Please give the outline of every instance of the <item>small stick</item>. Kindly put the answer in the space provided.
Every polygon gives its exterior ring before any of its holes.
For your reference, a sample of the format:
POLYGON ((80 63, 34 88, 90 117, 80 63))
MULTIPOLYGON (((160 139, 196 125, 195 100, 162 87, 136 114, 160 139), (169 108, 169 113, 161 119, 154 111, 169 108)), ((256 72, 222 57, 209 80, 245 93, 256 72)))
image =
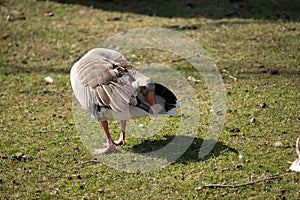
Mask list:
POLYGON ((180 62, 186 60, 185 58, 181 58, 179 59, 175 59, 170 61, 171 63, 180 62))
POLYGON ((197 54, 186 58, 182 58, 171 60, 170 63, 172 63, 184 61, 188 59, 194 58, 195 57, 199 57, 199 54, 197 54))
POLYGON ((281 176, 280 175, 276 176, 268 177, 264 179, 260 179, 250 182, 239 184, 234 185, 218 184, 208 184, 204 185, 204 187, 215 188, 219 187, 226 188, 224 187, 233 188, 241 187, 249 185, 253 185, 257 183, 266 181, 271 180, 273 180, 281 178, 281 176))
POLYGON ((93 159, 95 160, 91 160, 85 161, 80 163, 80 165, 82 165, 90 163, 98 163, 100 161, 93 159))
POLYGON ((202 82, 201 80, 194 79, 196 78, 192 76, 188 76, 187 79, 190 81, 197 83, 202 82))
POLYGON ((229 75, 228 77, 234 79, 232 80, 237 81, 237 78, 233 76, 229 75))

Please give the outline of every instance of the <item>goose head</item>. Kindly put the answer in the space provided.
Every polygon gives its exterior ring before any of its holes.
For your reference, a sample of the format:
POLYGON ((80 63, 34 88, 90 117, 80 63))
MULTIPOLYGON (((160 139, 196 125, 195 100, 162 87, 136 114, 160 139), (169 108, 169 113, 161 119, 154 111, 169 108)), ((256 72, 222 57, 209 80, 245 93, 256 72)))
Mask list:
POLYGON ((155 96, 155 85, 153 81, 149 78, 147 77, 143 77, 138 79, 132 83, 133 87, 138 91, 138 93, 142 95, 151 106, 155 106, 157 104, 155 96))

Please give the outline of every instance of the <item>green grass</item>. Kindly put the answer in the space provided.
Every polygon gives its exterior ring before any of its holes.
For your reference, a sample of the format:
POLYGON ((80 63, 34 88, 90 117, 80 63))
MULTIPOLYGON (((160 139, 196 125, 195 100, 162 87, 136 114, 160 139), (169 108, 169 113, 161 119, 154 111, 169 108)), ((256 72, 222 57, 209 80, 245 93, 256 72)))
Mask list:
MULTIPOLYGON (((92 2, 61 3, 53 1, 12 1, 0 0, 0 84, 0 199, 107 199, 112 198, 131 199, 297 199, 300 195, 300 175, 294 172, 287 171, 292 161, 297 157, 294 148, 296 139, 299 135, 300 65, 299 51, 300 44, 299 3, 295 1, 265 1, 257 6, 251 1, 238 1, 225 3, 220 1, 204 4, 192 2, 193 6, 189 10, 184 2, 170 4, 175 10, 164 8, 168 5, 155 3, 150 5, 127 3, 120 1, 96 3, 91 7, 92 2), (210 98, 206 85, 202 83, 192 85, 199 100, 199 111, 201 115, 197 136, 191 146, 180 159, 160 170, 144 173, 129 173, 116 170, 98 162, 91 162, 94 158, 83 144, 76 128, 72 113, 72 92, 69 80, 69 71, 74 62, 90 49, 96 47, 108 37, 120 32, 134 28, 155 26, 171 27, 191 37, 203 46, 216 63, 222 75, 227 94, 227 110, 224 130, 212 152, 203 159, 199 159, 197 151, 201 146, 209 124, 210 112, 210 98), (226 184, 239 184, 269 177, 275 175, 281 175, 280 179, 272 180, 235 188, 205 188, 205 184, 215 183, 226 184), (54 84, 46 84, 44 79, 47 75, 54 78, 54 84), (276 141, 281 141, 284 147, 274 147, 276 141), (270 70, 278 70, 278 74, 270 74, 270 70), (47 16, 45 12, 52 12, 54 16, 47 16), (260 103, 266 103, 266 108, 261 108, 260 103), (252 117, 257 120, 253 123, 249 122, 252 117), (228 76, 237 77, 237 82, 228 76), (241 132, 231 132, 235 128, 241 132), (243 155, 242 159, 237 158, 239 154, 243 155), (188 28, 194 24, 196 28, 188 28)), ((170 120, 164 131, 147 139, 128 134, 127 143, 122 149, 131 152, 146 152, 160 147, 168 143, 174 136, 176 121, 170 120)), ((186 62, 170 63, 169 61, 178 57, 168 53, 159 56, 159 52, 140 52, 135 57, 127 56, 135 63, 150 63, 155 62, 171 65, 185 76, 196 75, 186 62)), ((117 124, 112 124, 113 136, 117 137, 119 130, 117 124)))

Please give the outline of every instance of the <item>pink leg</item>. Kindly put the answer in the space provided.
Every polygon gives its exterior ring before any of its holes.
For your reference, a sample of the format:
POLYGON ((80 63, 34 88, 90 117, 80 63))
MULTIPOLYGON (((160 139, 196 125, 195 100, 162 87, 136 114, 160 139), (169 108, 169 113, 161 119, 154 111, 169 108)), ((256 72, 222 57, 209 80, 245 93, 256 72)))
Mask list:
POLYGON ((95 150, 93 153, 94 155, 103 154, 107 154, 112 153, 116 151, 116 148, 113 142, 109 132, 108 123, 107 121, 102 121, 101 123, 104 130, 107 142, 107 146, 106 148, 96 149, 95 150))
POLYGON ((121 127, 120 138, 116 141, 114 141, 114 144, 118 146, 120 145, 124 145, 125 143, 125 134, 126 124, 126 120, 122 120, 120 121, 121 127))

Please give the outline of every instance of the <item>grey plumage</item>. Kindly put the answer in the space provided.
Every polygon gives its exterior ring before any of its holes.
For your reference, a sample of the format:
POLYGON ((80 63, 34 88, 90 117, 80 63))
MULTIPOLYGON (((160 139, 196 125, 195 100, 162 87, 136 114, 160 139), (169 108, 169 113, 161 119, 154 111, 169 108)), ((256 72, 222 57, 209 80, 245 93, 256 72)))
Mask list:
MULTIPOLYGON (((128 119, 150 115, 150 105, 146 102, 145 97, 140 88, 155 90, 155 85, 150 78, 146 77, 143 73, 130 64, 122 54, 112 50, 100 48, 96 48, 91 50, 75 63, 71 70, 71 83, 75 95, 80 104, 91 113, 95 120, 100 121, 109 119, 111 120, 128 119)), ((176 107, 176 97, 170 90, 160 84, 158 88, 162 88, 168 92, 169 97, 157 96, 158 102, 163 108, 167 104, 169 110, 176 107)), ((168 110, 164 110, 159 114, 166 114, 168 110)))

